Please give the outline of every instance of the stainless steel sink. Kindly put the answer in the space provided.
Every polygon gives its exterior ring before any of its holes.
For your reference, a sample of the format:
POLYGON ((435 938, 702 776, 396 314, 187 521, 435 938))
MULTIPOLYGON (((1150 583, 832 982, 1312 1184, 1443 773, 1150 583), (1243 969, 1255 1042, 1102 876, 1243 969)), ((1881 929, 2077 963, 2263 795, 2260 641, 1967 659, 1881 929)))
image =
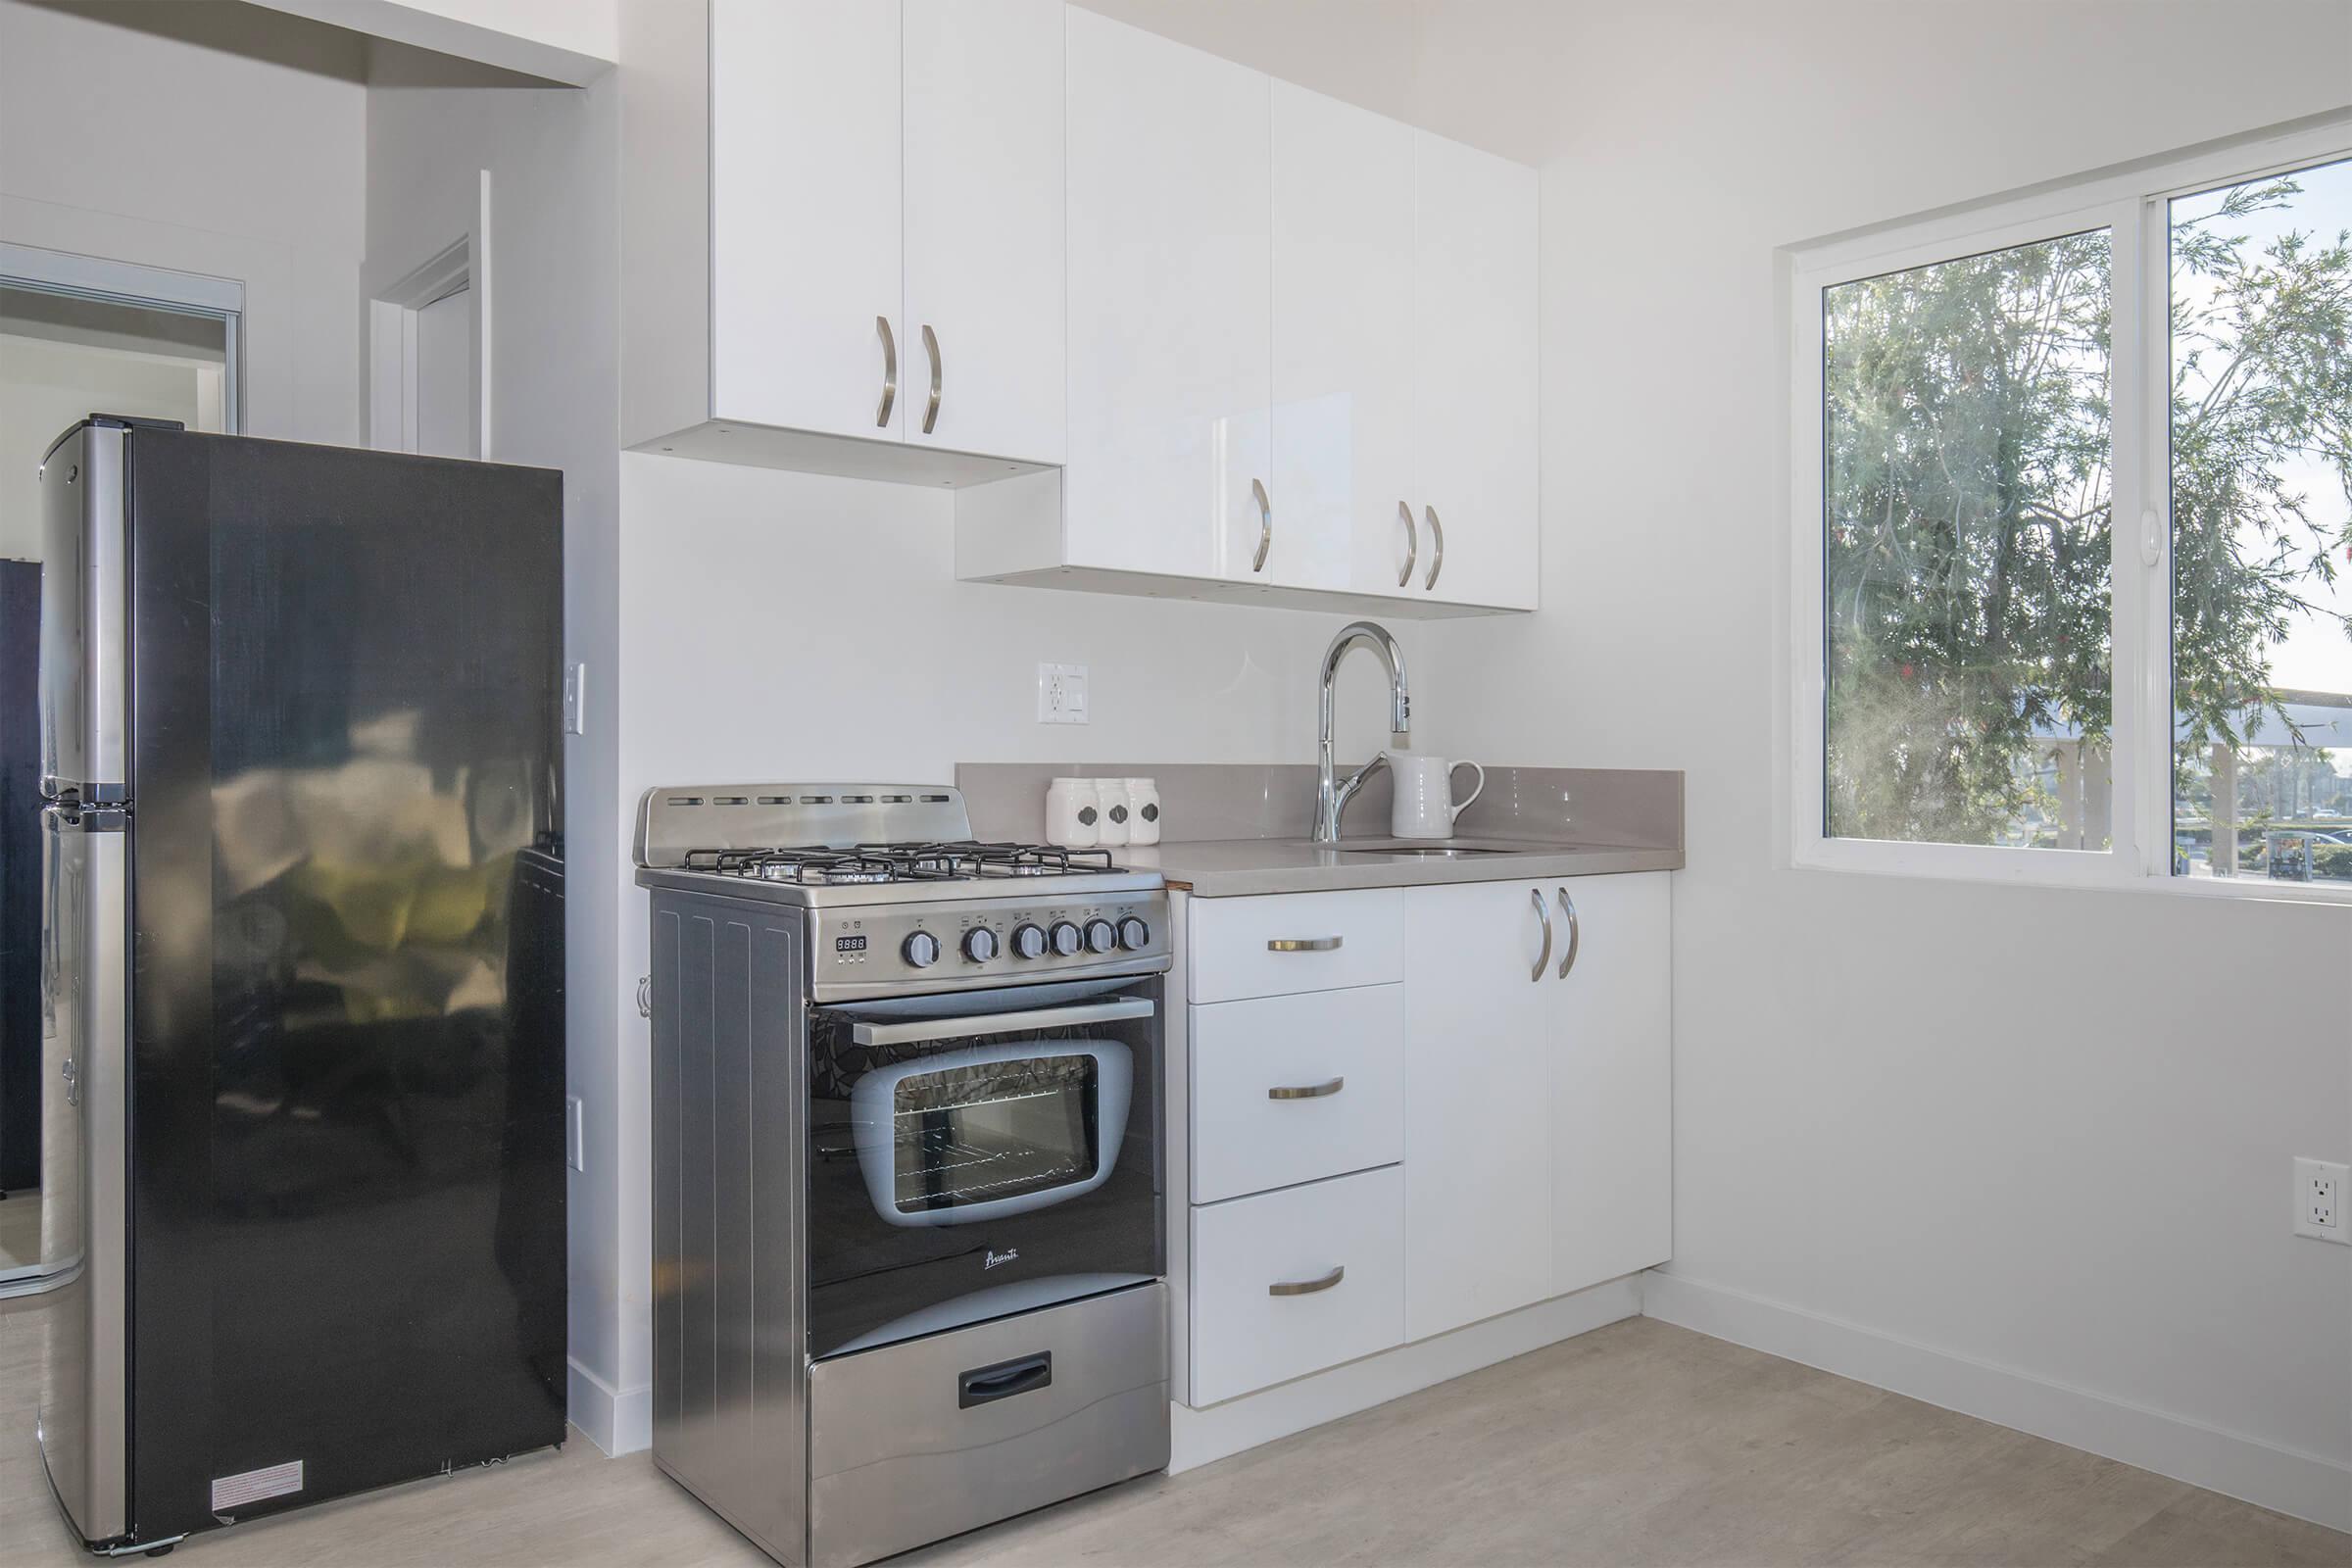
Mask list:
POLYGON ((1340 853, 1451 858, 1490 855, 1504 855, 1518 853, 1510 848, 1433 843, 1405 840, 1389 840, 1324 846, 1340 853))

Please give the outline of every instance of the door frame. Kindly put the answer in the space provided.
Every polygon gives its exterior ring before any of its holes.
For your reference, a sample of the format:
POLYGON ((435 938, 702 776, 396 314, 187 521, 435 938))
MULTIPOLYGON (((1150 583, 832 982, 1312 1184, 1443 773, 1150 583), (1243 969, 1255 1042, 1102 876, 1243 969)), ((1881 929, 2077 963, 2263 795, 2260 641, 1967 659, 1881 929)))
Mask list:
POLYGON ((243 431, 243 378, 241 371, 245 288, 236 280, 0 240, 0 283, 40 291, 146 309, 220 319, 223 325, 223 359, 220 413, 221 432, 233 434, 243 431))
POLYGON ((474 434, 477 458, 493 458, 490 387, 491 365, 490 170, 481 170, 472 225, 368 300, 368 444, 381 451, 417 451, 417 317, 423 309, 464 289, 469 296, 472 353, 467 422, 474 434))

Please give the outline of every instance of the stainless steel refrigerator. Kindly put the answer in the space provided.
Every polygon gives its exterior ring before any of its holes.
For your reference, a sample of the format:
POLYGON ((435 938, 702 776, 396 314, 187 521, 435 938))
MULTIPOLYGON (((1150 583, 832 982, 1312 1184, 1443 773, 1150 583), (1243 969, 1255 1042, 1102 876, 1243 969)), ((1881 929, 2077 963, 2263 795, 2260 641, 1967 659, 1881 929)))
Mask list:
POLYGON ((155 1549, 201 1529, 559 1443, 565 1429, 561 476, 551 471, 192 433, 171 425, 96 416, 63 434, 43 461, 39 700, 41 1173, 37 1252, 0 1291, 39 1296, 39 1438, 51 1482, 77 1535, 98 1550, 155 1549))

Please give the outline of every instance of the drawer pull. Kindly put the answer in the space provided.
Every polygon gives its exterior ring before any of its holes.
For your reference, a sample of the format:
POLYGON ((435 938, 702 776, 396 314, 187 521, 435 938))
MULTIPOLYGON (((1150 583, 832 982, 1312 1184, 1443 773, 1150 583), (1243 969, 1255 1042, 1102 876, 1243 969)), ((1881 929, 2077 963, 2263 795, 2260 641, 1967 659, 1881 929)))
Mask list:
POLYGON ((1345 1087, 1345 1076, 1336 1076, 1327 1082, 1309 1086, 1284 1086, 1268 1088, 1267 1097, 1274 1101, 1293 1101, 1322 1098, 1338 1093, 1345 1087))
POLYGON ((1267 950, 1274 953, 1328 952, 1337 951, 1343 947, 1344 937, 1334 936, 1311 939, 1269 939, 1266 944, 1267 950))
POLYGON ((967 1408, 1051 1386, 1053 1381, 1052 1352, 1048 1351, 958 1373, 958 1408, 967 1408))
POLYGON ((1267 1288, 1270 1297, 1293 1297, 1316 1294, 1330 1289, 1341 1283, 1345 1275, 1345 1265, 1334 1267, 1327 1275, 1308 1281, 1274 1283, 1267 1288))

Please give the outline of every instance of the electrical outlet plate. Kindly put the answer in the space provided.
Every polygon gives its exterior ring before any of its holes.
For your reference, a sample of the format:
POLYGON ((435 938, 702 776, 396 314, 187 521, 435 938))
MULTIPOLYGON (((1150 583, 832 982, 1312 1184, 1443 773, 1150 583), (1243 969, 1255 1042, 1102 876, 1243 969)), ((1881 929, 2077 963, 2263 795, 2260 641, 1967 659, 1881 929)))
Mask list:
POLYGON ((1058 724, 1085 724, 1089 722, 1088 700, 1088 669, 1084 664, 1041 662, 1037 667, 1038 722, 1058 724))
POLYGON ((2345 1204, 2348 1191, 2352 1191, 2352 1165, 2299 1157, 2294 1158, 2294 1234, 2345 1245, 2352 1245, 2352 1226, 2347 1223, 2345 1204))
POLYGON ((575 736, 584 735, 584 718, 586 668, 585 663, 569 663, 565 665, 563 689, 563 721, 564 733, 575 736))

